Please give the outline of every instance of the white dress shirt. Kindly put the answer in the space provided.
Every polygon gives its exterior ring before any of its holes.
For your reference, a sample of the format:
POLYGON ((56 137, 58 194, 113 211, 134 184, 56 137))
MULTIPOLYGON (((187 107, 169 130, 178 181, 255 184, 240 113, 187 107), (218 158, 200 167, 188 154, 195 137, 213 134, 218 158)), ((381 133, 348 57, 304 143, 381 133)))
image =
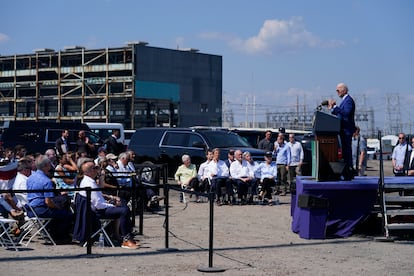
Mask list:
MULTIPOLYGON (((19 172, 18 172, 16 176, 15 180, 13 184, 13 190, 27 190, 27 179, 28 177, 23 174, 19 172)), ((27 193, 18 193, 19 197, 17 197, 17 206, 20 207, 21 207, 28 203, 27 198, 27 193)))
POLYGON ((233 162, 232 161, 230 168, 230 175, 235 179, 239 179, 245 177, 254 177, 254 173, 250 168, 245 160, 241 161, 243 162, 241 163, 237 160, 233 162))
POLYGON ((225 162, 221 160, 219 160, 216 162, 215 160, 211 160, 213 161, 210 161, 208 169, 210 173, 210 177, 212 175, 214 175, 214 177, 229 177, 229 170, 225 162))
MULTIPOLYGON (((94 211, 108 208, 115 207, 114 205, 106 202, 103 196, 101 191, 92 191, 91 194, 91 207, 94 211)), ((82 180, 80 184, 80 188, 84 188, 89 187, 93 189, 99 188, 95 180, 90 177, 85 175, 82 180)), ((79 191, 80 195, 86 197, 86 191, 79 191)))

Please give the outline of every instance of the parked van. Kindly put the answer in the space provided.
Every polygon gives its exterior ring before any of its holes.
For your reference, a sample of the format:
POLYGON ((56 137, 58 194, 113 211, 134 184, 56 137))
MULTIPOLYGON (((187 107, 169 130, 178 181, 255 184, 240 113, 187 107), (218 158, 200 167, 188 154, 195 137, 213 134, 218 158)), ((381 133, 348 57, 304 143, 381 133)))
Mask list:
POLYGON ((120 137, 117 142, 124 144, 122 145, 126 145, 125 142, 125 134, 123 125, 120 123, 108 123, 90 122, 86 122, 91 131, 101 137, 104 142, 111 135, 113 131, 114 130, 119 130, 120 136, 120 137))
POLYGON ((71 150, 75 150, 79 131, 84 130, 85 134, 94 145, 97 148, 103 144, 102 139, 98 136, 90 131, 89 127, 85 124, 77 122, 54 122, 44 121, 39 122, 27 121, 4 121, 2 126, 0 123, 0 145, 4 148, 8 147, 13 149, 16 145, 24 145, 29 153, 43 153, 48 149, 53 148, 54 150, 56 141, 61 135, 63 130, 65 129, 69 130, 69 135, 68 139, 70 143, 69 147, 71 150))

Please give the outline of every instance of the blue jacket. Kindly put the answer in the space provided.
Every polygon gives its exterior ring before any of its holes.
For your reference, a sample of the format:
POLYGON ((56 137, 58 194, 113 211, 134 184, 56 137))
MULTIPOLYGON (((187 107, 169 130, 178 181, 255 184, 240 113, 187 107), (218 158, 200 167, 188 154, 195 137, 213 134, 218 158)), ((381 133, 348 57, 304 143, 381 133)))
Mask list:
POLYGON ((340 105, 333 108, 331 112, 332 114, 337 115, 340 120, 341 124, 341 132, 342 132, 346 135, 352 135, 356 130, 355 122, 354 118, 355 112, 355 103, 353 99, 347 94, 343 99, 340 105))

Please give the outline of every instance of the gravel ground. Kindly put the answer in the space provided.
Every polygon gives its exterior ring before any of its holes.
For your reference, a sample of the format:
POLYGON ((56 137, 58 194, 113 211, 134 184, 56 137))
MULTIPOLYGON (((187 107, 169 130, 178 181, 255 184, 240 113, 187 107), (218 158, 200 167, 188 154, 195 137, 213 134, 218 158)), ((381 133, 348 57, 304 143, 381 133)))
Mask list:
MULTIPOLYGON (((39 240, 31 243, 28 248, 21 248, 18 252, 0 247, 1 275, 88 275, 184 275, 205 274, 201 270, 208 268, 225 270, 221 275, 392 275, 412 275, 414 271, 414 264, 411 259, 414 249, 414 245, 412 241, 382 242, 375 241, 372 236, 358 235, 343 239, 306 240, 291 232, 290 197, 279 197, 280 204, 272 206, 251 205, 241 206, 226 206, 214 207, 214 250, 210 260, 209 249, 209 204, 190 202, 186 205, 179 202, 177 192, 171 190, 169 228, 169 249, 165 249, 165 212, 146 213, 144 220, 144 236, 138 236, 142 243, 139 250, 106 247, 102 250, 96 247, 92 248, 92 255, 86 256, 86 249, 75 244, 53 246, 45 245, 39 240)), ((378 175, 377 161, 370 161, 367 173, 371 175, 378 175)), ((389 161, 386 161, 385 175, 390 175, 389 161)))

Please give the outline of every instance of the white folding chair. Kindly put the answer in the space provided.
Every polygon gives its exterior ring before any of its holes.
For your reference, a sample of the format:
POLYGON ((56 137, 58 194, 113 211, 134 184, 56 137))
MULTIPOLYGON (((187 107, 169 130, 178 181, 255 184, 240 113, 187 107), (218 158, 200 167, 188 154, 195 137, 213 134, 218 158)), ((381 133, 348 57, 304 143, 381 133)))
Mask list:
MULTIPOLYGON (((182 197, 182 203, 187 204, 186 194, 183 190, 181 193, 182 197)), ((187 186, 182 184, 181 185, 181 189, 186 190, 187 188, 187 186)))
MULTIPOLYGON (((28 217, 27 212, 27 210, 24 205, 26 204, 22 204, 21 207, 24 212, 25 217, 24 219, 24 223, 21 227, 20 225, 21 234, 20 234, 18 243, 27 247, 28 243, 25 244, 23 241, 29 236, 32 231, 36 226, 35 222, 36 220, 36 218, 32 218, 28 217)), ((20 194, 15 194, 15 196, 19 201, 20 202, 24 203, 25 202, 27 203, 24 197, 20 194)))
POLYGON ((12 227, 17 221, 13 219, 4 218, 0 218, 0 245, 3 247, 9 248, 11 247, 18 251, 18 249, 16 246, 17 244, 13 238, 10 234, 10 231, 12 227))
POLYGON ((33 212, 34 217, 29 217, 28 220, 31 220, 32 225, 27 226, 31 228, 30 229, 25 236, 21 238, 20 243, 26 246, 38 235, 41 235, 42 238, 46 240, 47 238, 53 245, 57 245, 46 228, 53 218, 47 218, 39 217, 33 208, 28 204, 26 204, 23 209, 24 209, 27 214, 29 210, 32 214, 33 212), (26 244, 23 243, 23 239, 30 233, 31 233, 34 232, 30 237, 26 244))
MULTIPOLYGON (((105 219, 99 219, 101 225, 99 229, 94 233, 91 235, 91 239, 92 239, 101 233, 104 235, 104 238, 107 243, 111 245, 111 247, 115 247, 106 230, 106 227, 115 219, 107 219, 103 218, 105 219)), ((87 244, 87 243, 86 241, 83 246, 84 248, 87 244)))

